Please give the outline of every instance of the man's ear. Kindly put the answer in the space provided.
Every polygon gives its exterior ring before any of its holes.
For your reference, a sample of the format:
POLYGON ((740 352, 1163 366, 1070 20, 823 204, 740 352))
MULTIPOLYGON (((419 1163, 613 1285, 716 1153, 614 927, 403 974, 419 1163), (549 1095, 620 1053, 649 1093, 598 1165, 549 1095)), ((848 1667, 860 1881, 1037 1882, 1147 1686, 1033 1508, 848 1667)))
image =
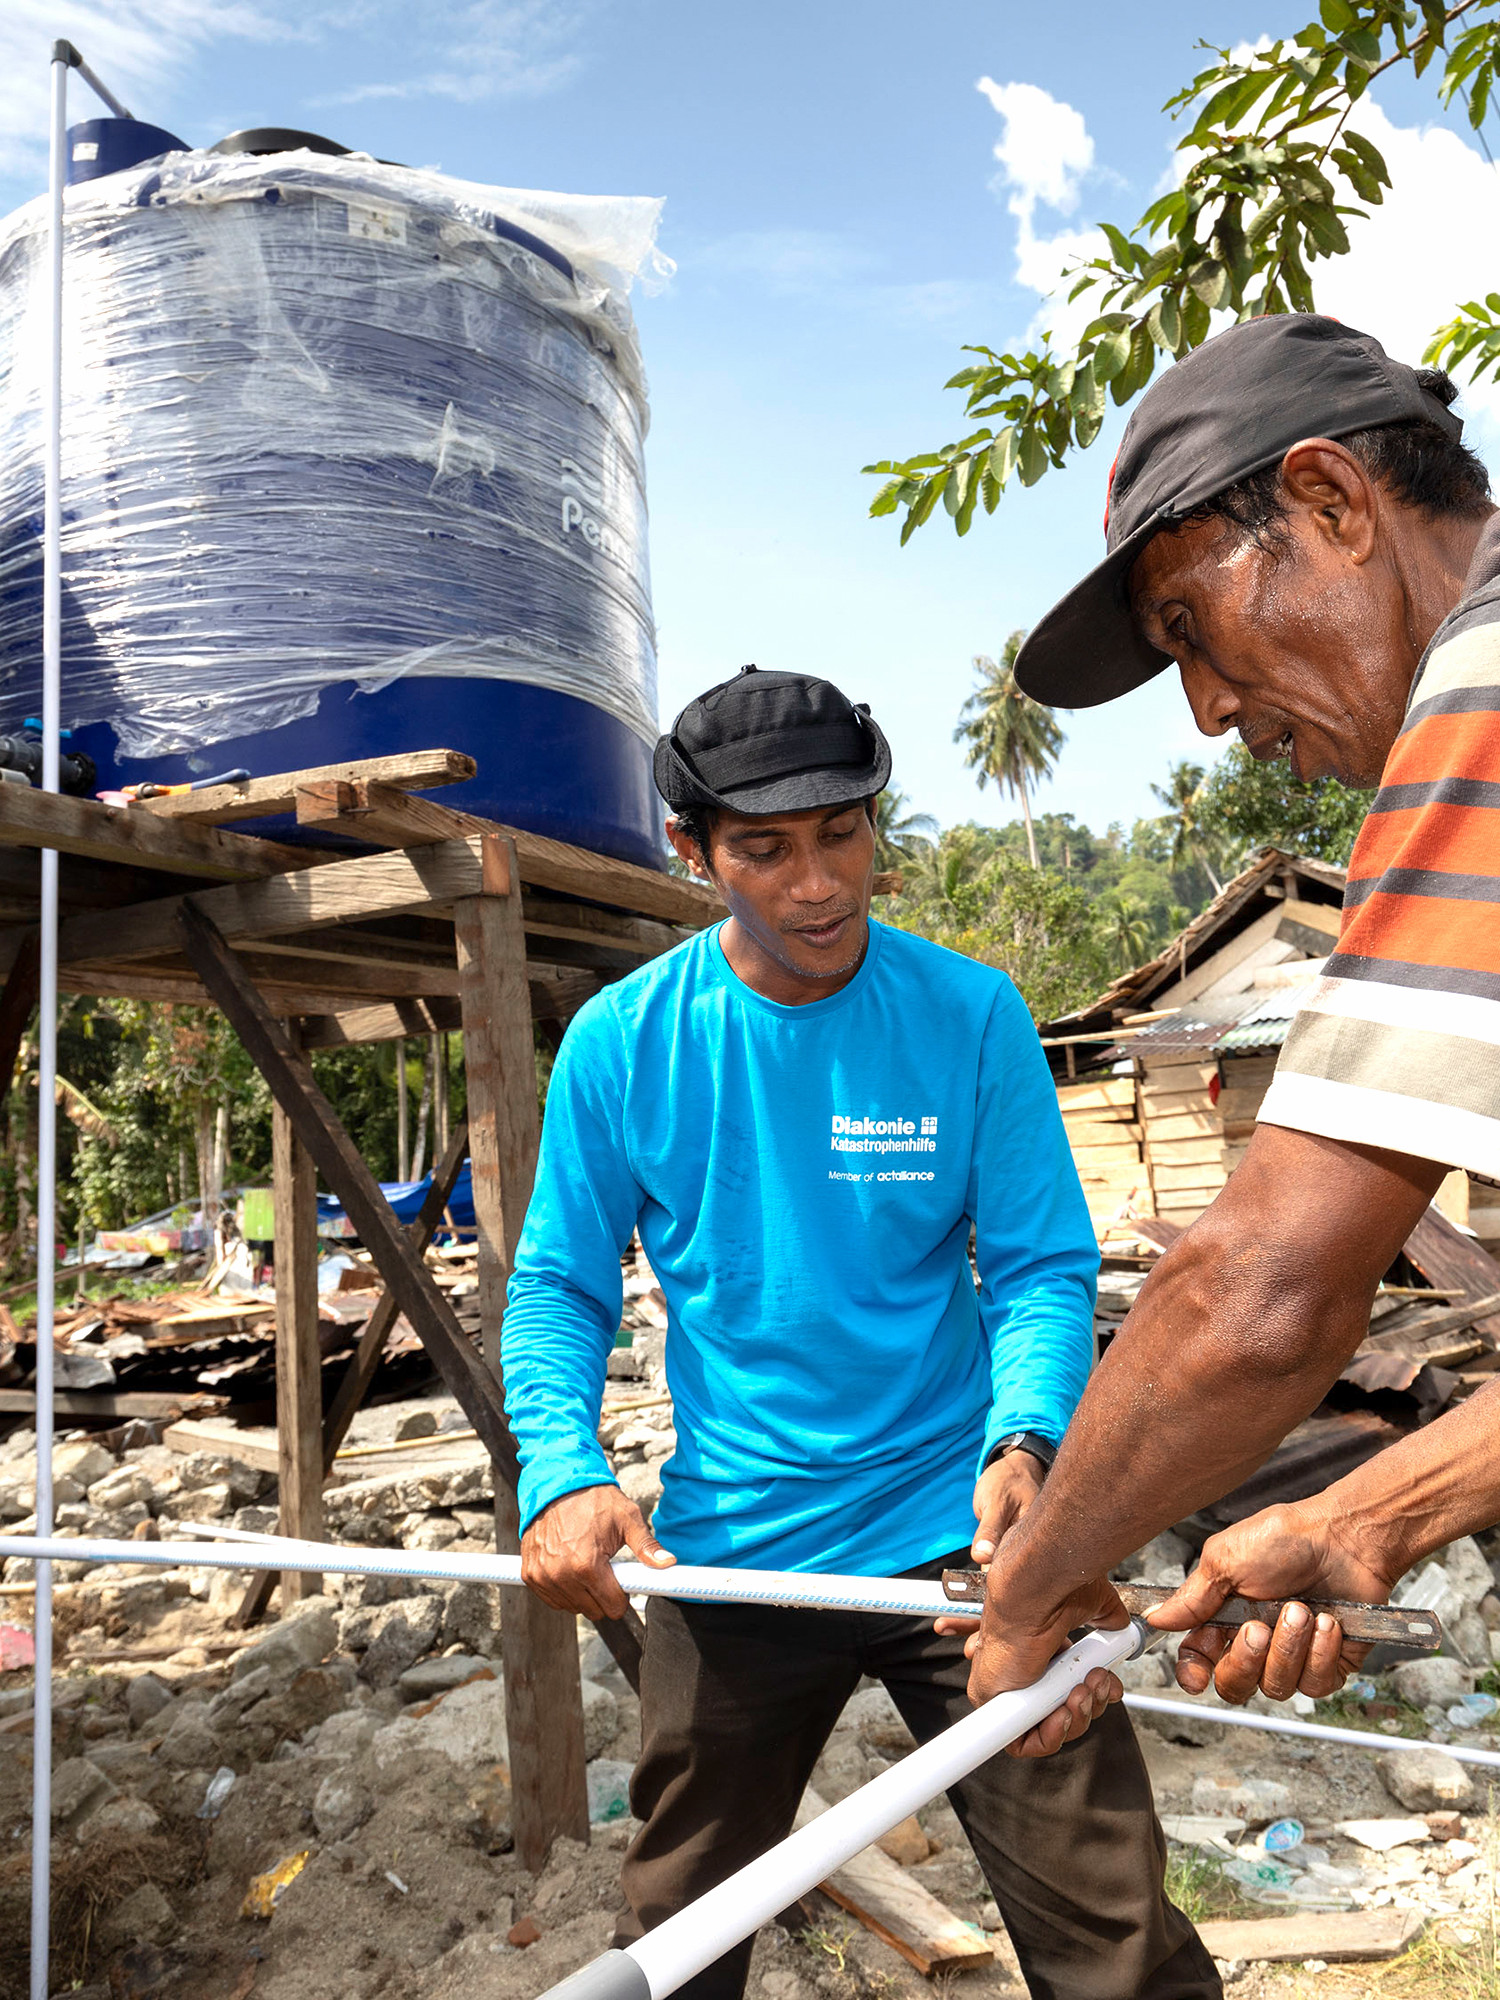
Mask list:
POLYGON ((1306 510, 1324 536, 1338 543, 1357 564, 1367 561, 1375 549, 1381 494, 1366 468, 1340 442, 1316 438, 1298 442, 1285 454, 1281 469, 1282 485, 1293 507, 1306 510))
POLYGON ((674 850, 693 875, 701 880, 712 881, 712 876, 705 857, 697 841, 684 828, 680 820, 674 815, 668 815, 665 821, 665 833, 674 850))

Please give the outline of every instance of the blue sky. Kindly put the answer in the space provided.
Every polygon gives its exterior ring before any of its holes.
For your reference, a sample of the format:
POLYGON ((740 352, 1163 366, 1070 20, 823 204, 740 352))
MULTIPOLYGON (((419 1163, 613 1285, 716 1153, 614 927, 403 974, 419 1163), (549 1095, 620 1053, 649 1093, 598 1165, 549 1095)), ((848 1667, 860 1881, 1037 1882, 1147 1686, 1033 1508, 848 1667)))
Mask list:
MULTIPOLYGON (((648 463, 663 714, 744 660, 825 673, 872 706, 894 742, 896 782, 941 820, 1009 818, 1014 808, 977 789, 950 737, 976 655, 1032 621, 1099 555, 1103 483, 1119 423, 1064 473, 1009 497, 960 544, 942 519, 899 550, 893 523, 867 521, 866 460, 930 447, 959 431, 960 399, 940 391, 968 339, 1007 344, 1048 320, 1036 285, 1061 266, 1067 238, 1101 219, 1130 223, 1167 175, 1174 131, 1157 106, 1195 68, 1198 36, 1234 43, 1299 26, 1313 6, 1218 4, 1044 8, 949 0, 940 8, 871 0, 760 0, 753 8, 677 0, 434 0, 421 8, 391 0, 151 0, 11 0, 0 32, 0 202, 7 209, 42 185, 47 43, 58 32, 74 38, 138 112, 201 144, 249 123, 304 125, 378 155, 502 185, 665 196, 660 245, 678 267, 668 286, 636 301, 654 408, 648 463)), ((1392 81, 1363 121, 1389 150, 1401 198, 1365 230, 1325 302, 1409 359, 1459 298, 1494 287, 1491 248, 1500 235, 1500 175, 1436 113, 1427 87, 1392 81)), ((1149 787, 1177 755, 1211 756, 1166 676, 1120 704, 1066 718, 1069 742, 1041 804, 1101 827, 1154 809, 1149 787)), ((1472 398, 1480 442, 1500 465, 1500 398, 1472 398)), ((95 110, 75 83, 76 116, 95 110)))

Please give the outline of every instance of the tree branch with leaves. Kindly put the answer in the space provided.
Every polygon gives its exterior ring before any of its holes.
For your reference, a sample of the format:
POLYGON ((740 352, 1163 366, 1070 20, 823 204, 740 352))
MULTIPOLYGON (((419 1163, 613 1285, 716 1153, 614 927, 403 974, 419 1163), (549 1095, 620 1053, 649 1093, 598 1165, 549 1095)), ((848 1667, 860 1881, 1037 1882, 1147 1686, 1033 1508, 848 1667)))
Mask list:
MULTIPOLYGON (((1436 66, 1438 101, 1462 107, 1475 131, 1482 125, 1500 74, 1500 1, 1321 0, 1318 21, 1241 59, 1208 47, 1215 58, 1162 107, 1175 119, 1194 116, 1176 150, 1184 159, 1180 184, 1147 207, 1131 232, 1101 224, 1107 250, 1068 271, 1070 303, 1091 296, 1098 309, 1071 350, 1055 350, 1048 332, 1039 348, 1018 353, 977 345, 965 350, 981 357, 945 385, 965 393, 966 435, 940 449, 865 467, 885 479, 869 508, 876 517, 904 511, 902 543, 942 505, 962 536, 980 504, 992 514, 1013 476, 1029 487, 1098 437, 1109 399, 1122 406, 1147 386, 1162 356, 1176 360, 1208 339, 1216 310, 1242 320, 1265 314, 1316 310, 1313 266, 1350 250, 1347 222, 1381 203, 1391 178, 1380 150, 1350 122, 1374 79, 1401 64, 1421 78, 1436 66)), ((1434 334, 1423 358, 1432 364, 1500 374, 1499 292, 1466 304, 1434 334)))

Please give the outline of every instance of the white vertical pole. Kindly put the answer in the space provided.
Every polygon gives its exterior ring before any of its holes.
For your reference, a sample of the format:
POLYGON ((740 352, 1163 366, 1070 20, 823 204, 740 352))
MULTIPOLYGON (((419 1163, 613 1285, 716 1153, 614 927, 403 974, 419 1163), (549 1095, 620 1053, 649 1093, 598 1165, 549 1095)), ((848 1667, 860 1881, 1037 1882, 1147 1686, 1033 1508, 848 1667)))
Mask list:
MULTIPOLYGON (((52 1466, 54 1415, 54 1273, 56 1240, 56 1130, 55 1123, 58 860, 56 849, 41 849, 37 1250, 36 1509, 38 1534, 51 1534, 54 1512, 52 1466)), ((53 52, 52 70, 48 258, 50 317, 44 419, 43 790, 59 789, 61 551, 62 291, 68 52, 53 52)), ((32 1841, 30 2000, 48 2000, 50 1945, 50 1843, 52 1731, 52 1564, 41 1560, 36 1565, 33 1836, 32 1841)))

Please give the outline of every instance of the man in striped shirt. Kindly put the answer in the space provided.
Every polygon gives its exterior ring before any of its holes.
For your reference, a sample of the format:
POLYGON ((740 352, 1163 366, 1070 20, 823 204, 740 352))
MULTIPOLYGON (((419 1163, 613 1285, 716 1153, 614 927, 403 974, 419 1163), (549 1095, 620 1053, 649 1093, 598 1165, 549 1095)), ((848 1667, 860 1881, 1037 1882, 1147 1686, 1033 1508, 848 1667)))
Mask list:
MULTIPOLYGON (((1215 1203, 1161 1261, 1085 1395, 1041 1494, 993 1563, 984 1629, 971 1643, 976 1698, 1032 1680, 1072 1625, 1122 1620, 1106 1572, 1130 1550, 1238 1484, 1322 1398, 1364 1337, 1374 1290, 1450 1167, 1500 1179, 1500 528, 1483 465, 1463 443, 1448 378, 1393 362, 1374 339, 1323 317, 1266 317, 1231 329, 1167 371, 1132 416, 1112 475, 1106 560, 1035 629, 1016 662, 1019 683, 1038 700, 1074 707, 1110 700, 1175 662, 1199 728, 1213 736, 1235 728, 1257 759, 1288 757, 1294 775, 1380 788, 1352 855, 1340 944, 1291 1031, 1246 1158, 1215 1203)), ((1310 1501, 1260 1515, 1208 1543, 1198 1570, 1157 1622, 1193 1628, 1229 1595, 1378 1598, 1425 1553, 1500 1517, 1500 1381, 1310 1501)), ((1333 1619, 1292 1604, 1274 1626, 1246 1625, 1231 1646, 1201 1628, 1183 1642, 1178 1679, 1234 1697, 1331 1692, 1354 1662, 1333 1619)), ((1091 1704, 1081 1695, 1022 1746, 1042 1754, 1086 1728, 1091 1704)))

